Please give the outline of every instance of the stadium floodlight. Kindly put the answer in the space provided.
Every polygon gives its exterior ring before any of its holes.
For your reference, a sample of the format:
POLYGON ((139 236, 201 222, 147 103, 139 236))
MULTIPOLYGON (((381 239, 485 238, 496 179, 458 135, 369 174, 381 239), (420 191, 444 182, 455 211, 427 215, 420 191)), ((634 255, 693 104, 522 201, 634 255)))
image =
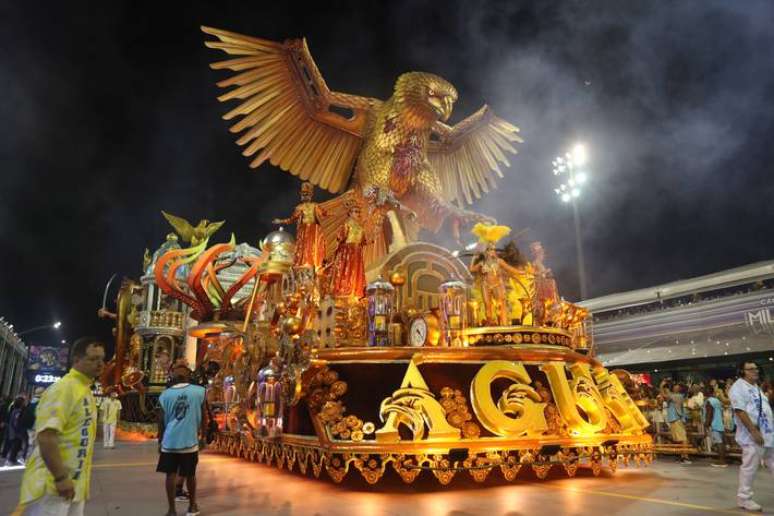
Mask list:
MULTIPOLYGON (((48 329, 52 329, 59 330, 62 326, 62 321, 57 321, 52 324, 37 326, 17 333, 17 336, 19 336, 33 332, 48 329)), ((10 327, 13 328, 12 324, 10 327)))
POLYGON ((587 299, 587 285, 580 230, 580 221, 577 203, 583 192, 582 187, 586 185, 589 180, 589 175, 586 167, 589 160, 589 156, 586 146, 581 143, 576 143, 570 150, 563 155, 558 156, 551 162, 553 175, 559 178, 560 183, 553 189, 563 204, 572 204, 576 238, 576 248, 578 259, 578 269, 581 299, 587 299))

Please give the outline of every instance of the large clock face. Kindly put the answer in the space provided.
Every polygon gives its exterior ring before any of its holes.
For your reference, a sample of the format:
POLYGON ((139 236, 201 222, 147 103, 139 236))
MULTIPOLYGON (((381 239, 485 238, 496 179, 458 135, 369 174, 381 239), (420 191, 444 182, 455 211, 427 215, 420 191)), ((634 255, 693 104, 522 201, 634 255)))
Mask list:
POLYGON ((412 321, 410 327, 409 344, 415 347, 424 346, 427 338, 428 330, 427 322, 421 316, 412 321))

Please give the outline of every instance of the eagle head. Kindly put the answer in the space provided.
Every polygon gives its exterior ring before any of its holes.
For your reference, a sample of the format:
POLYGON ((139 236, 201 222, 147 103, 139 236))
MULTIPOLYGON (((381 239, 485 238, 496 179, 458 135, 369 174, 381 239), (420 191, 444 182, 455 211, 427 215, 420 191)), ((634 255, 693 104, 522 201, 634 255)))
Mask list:
POLYGON ((447 121, 451 114, 454 102, 458 99, 458 94, 454 86, 444 79, 434 74, 422 72, 410 72, 400 75, 395 84, 394 93, 395 98, 418 115, 432 121, 438 120, 447 121))

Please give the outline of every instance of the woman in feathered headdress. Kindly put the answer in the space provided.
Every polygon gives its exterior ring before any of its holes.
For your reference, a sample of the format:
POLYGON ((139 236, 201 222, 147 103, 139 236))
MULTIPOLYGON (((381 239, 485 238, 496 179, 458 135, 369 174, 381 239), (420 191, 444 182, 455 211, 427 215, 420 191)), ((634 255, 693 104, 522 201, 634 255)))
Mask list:
POLYGON ((472 228, 472 233, 478 237, 480 243, 486 246, 483 255, 474 256, 469 271, 480 280, 481 290, 485 312, 485 324, 504 326, 509 324, 506 306, 506 292, 503 277, 503 271, 508 268, 507 264, 497 255, 496 242, 510 233, 510 227, 502 226, 478 223, 472 228))

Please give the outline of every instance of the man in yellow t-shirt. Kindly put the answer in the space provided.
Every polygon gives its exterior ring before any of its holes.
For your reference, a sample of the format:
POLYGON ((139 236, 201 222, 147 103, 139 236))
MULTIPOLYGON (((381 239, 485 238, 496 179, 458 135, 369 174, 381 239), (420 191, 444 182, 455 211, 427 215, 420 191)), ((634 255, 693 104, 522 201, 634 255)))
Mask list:
POLYGON ((115 448, 115 432, 120 413, 122 406, 116 391, 112 391, 108 397, 101 402, 100 411, 103 424, 103 446, 106 448, 115 448))
POLYGON ((81 338, 71 345, 72 368, 63 378, 48 388, 43 394, 37 407, 35 429, 37 437, 37 444, 27 464, 22 481, 19 505, 16 514, 24 513, 33 516, 83 516, 85 502, 89 496, 89 485, 97 416, 96 405, 91 390, 91 385, 104 369, 104 345, 93 338, 81 338))

